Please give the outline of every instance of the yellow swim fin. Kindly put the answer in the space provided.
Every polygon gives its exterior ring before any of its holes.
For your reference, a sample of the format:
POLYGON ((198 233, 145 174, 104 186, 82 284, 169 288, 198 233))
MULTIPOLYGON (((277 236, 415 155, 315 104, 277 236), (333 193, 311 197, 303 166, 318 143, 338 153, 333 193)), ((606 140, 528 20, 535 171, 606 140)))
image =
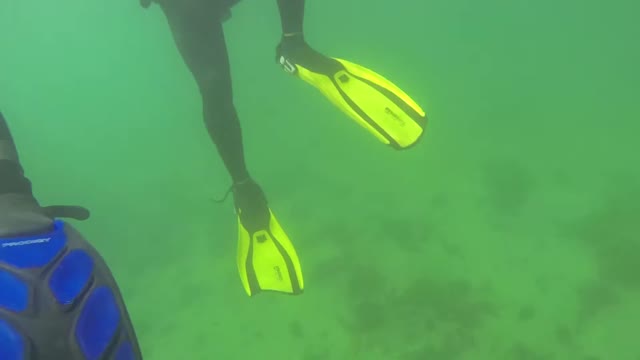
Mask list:
POLYGON ((248 295, 252 296, 262 291, 272 291, 296 295, 302 293, 304 288, 303 276, 299 259, 295 249, 288 237, 277 221, 271 210, 269 210, 270 217, 268 228, 255 231, 251 233, 245 228, 238 216, 239 236, 237 262, 239 272, 242 283, 248 295))
POLYGON ((317 88, 336 106, 370 132, 383 143, 391 146, 396 149, 406 149, 415 144, 421 137, 425 129, 427 120, 425 112, 404 92, 389 80, 369 69, 342 59, 326 57, 305 45, 301 49, 297 49, 292 57, 284 55, 279 56, 279 63, 286 71, 295 75, 317 88))

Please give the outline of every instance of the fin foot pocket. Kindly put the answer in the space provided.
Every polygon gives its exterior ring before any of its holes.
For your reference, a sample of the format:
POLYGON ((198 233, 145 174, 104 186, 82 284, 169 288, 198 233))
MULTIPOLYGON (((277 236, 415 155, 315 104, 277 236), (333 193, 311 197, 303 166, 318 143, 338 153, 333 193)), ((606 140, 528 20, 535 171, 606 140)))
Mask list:
POLYGON ((115 354, 115 359, 113 360, 135 360, 136 358, 132 345, 130 341, 126 340, 120 345, 115 354))
POLYGON ((49 288, 57 302, 62 306, 68 307, 72 305, 87 289, 93 276, 94 265, 93 258, 83 250, 76 249, 69 252, 59 263, 53 271, 49 280, 49 288))
POLYGON ((8 310, 15 313, 20 313, 25 311, 29 308, 30 302, 30 290, 28 285, 24 281, 8 271, 0 269, 0 308, 8 310))
POLYGON ((53 261, 64 249, 67 243, 67 238, 64 232, 64 223, 57 220, 54 224, 54 228, 51 232, 37 236, 16 237, 7 239, 0 239, 0 261, 18 269, 37 268, 43 267, 53 261))
POLYGON ((295 248, 271 211, 269 211, 270 216, 268 228, 255 231, 250 233, 238 218, 239 235, 237 265, 243 286, 248 295, 252 296, 263 291, 271 291, 295 295, 303 293, 304 283, 300 262, 295 248))
POLYGON ((18 331, 6 321, 0 319, 0 353, 2 360, 27 360, 26 353, 26 341, 18 331))
POLYGON ((121 317, 116 300, 112 291, 109 287, 102 286, 95 289, 88 297, 76 325, 75 336, 77 342, 87 360, 96 360, 100 359, 115 340, 119 326, 121 322, 121 317))

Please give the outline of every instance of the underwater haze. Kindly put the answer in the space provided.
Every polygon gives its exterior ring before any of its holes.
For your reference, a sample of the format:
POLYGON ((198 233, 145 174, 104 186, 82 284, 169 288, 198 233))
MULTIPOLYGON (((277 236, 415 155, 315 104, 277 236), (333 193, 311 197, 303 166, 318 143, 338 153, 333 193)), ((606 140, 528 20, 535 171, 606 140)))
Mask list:
POLYGON ((42 204, 80 204, 92 210, 91 220, 74 223, 108 261, 126 299, 145 359, 394 360, 639 360, 638 329, 640 322, 640 69, 640 2, 633 0, 549 0, 307 1, 305 26, 307 42, 322 53, 347 59, 379 72, 402 88, 426 110, 429 121, 424 139, 410 150, 396 151, 382 144, 328 102, 317 90, 282 71, 273 60, 281 32, 276 0, 241 1, 225 25, 233 76, 235 102, 241 121, 248 165, 297 249, 305 275, 305 294, 294 296, 265 293, 248 298, 236 271, 237 225, 231 198, 224 205, 212 201, 225 193, 231 181, 204 127, 199 91, 175 46, 167 23, 158 5, 143 10, 136 1, 44 1, 0 0, 0 106, 12 128, 26 171, 42 204))

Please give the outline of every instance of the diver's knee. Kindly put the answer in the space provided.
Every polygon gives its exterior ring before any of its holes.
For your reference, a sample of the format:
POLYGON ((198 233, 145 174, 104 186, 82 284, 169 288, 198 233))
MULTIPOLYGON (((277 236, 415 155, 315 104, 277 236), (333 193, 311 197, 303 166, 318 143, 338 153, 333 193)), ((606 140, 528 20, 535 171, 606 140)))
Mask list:
POLYGON ((200 71, 197 75, 197 81, 200 89, 203 94, 215 94, 217 93, 222 94, 228 90, 225 81, 225 76, 219 71, 215 69, 206 69, 208 70, 200 71))

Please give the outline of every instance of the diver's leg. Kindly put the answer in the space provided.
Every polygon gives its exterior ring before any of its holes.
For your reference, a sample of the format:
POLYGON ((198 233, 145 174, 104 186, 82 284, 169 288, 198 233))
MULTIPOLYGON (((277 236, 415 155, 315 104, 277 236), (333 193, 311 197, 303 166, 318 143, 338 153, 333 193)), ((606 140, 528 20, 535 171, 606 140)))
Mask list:
POLYGON ((70 226, 49 216, 33 196, 31 183, 24 173, 19 161, 18 153, 5 120, 0 112, 0 359, 76 359, 87 358, 140 360, 142 357, 131 321, 119 289, 108 267, 98 252, 76 231, 70 226))
POLYGON ((28 235, 48 228, 53 222, 42 213, 39 205, 33 196, 31 183, 24 175, 22 167, 20 166, 18 154, 6 121, 0 112, 0 237, 19 235, 28 235))
POLYGON ((233 103, 232 84, 229 62, 219 6, 215 5, 216 1, 168 1, 159 3, 166 16, 177 47, 184 61, 193 75, 198 85, 202 98, 204 120, 210 136, 215 144, 224 163, 234 182, 237 183, 246 180, 249 176, 246 166, 244 156, 240 123, 233 103))

